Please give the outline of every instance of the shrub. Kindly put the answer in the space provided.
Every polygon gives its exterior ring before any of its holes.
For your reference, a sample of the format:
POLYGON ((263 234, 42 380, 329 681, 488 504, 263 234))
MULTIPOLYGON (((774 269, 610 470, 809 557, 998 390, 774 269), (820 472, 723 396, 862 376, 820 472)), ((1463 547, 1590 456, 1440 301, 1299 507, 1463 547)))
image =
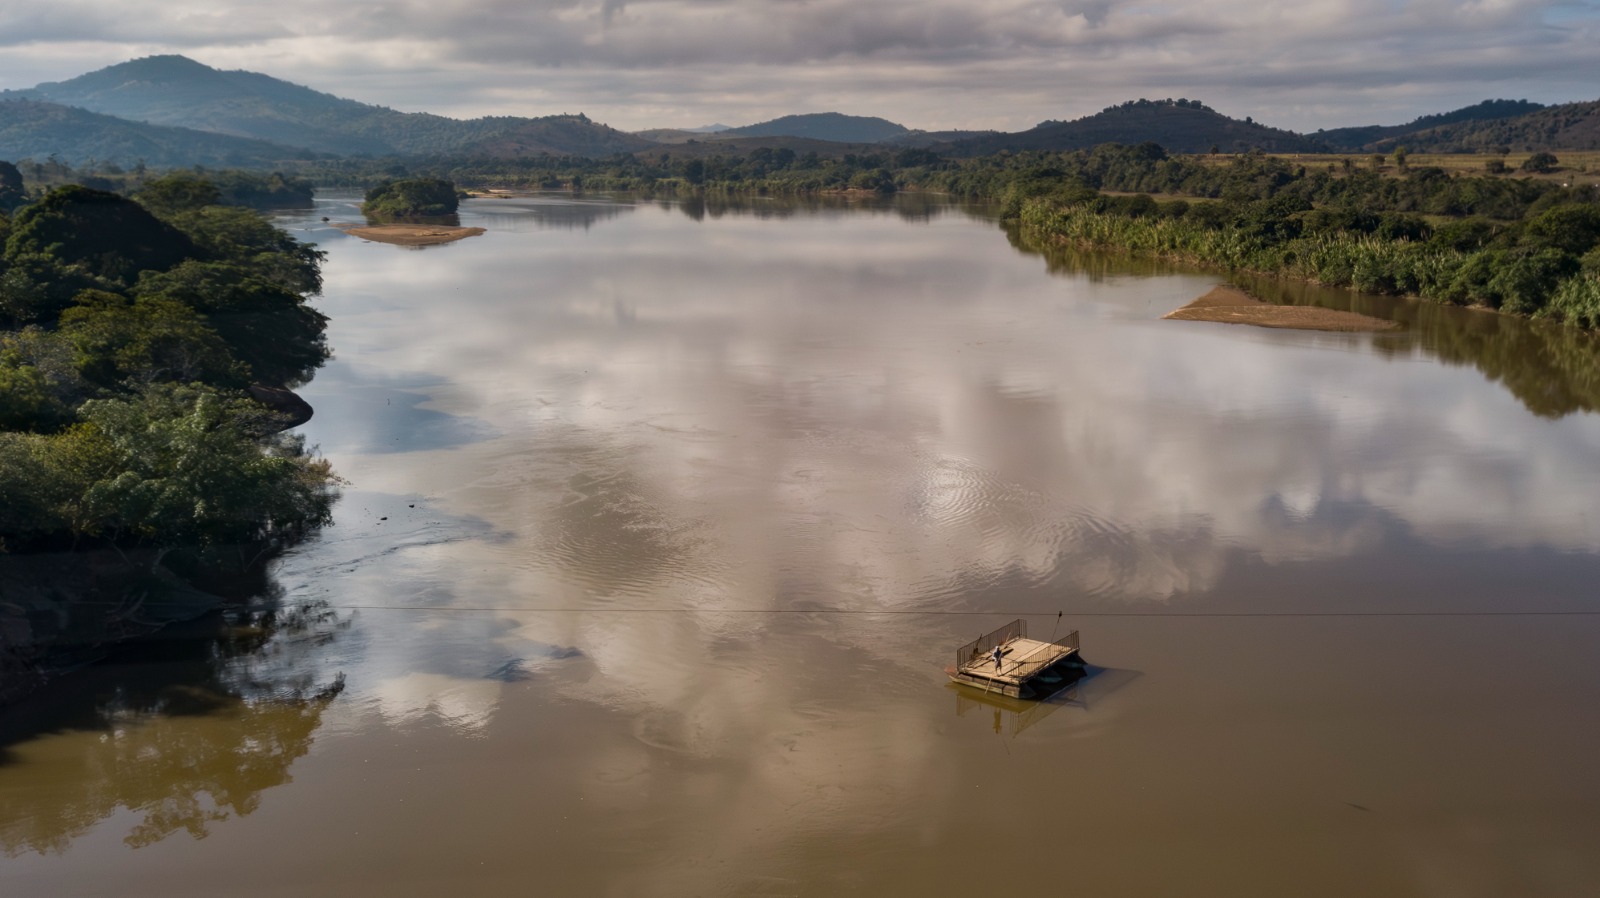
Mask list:
POLYGON ((1548 173, 1556 170, 1559 163, 1558 158, 1549 152, 1539 152, 1532 155, 1519 166, 1524 171, 1535 173, 1548 173))
POLYGON ((1600 276, 1591 272, 1563 281, 1551 297, 1547 305, 1539 312, 1539 316, 1563 320, 1587 328, 1600 327, 1600 276))

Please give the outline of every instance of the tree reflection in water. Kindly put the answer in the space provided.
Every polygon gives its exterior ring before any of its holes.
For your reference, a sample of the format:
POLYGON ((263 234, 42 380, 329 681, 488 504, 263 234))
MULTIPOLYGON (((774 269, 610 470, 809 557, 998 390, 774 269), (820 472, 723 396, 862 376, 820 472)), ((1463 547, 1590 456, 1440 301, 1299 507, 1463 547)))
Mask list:
POLYGON ((109 662, 80 672, 9 710, 0 731, 0 847, 11 857, 27 852, 58 853, 123 807, 140 818, 123 840, 133 848, 154 844, 180 831, 202 839, 216 823, 255 812, 265 789, 289 782, 290 764, 308 752, 324 711, 343 688, 343 676, 321 677, 305 655, 333 639, 348 623, 324 604, 219 615, 157 640, 124 647, 109 662))

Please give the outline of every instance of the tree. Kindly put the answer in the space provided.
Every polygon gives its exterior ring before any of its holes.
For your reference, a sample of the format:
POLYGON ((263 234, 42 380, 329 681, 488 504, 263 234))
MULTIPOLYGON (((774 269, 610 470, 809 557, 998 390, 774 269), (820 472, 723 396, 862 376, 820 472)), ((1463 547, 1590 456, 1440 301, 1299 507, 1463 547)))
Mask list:
POLYGON ((457 212, 459 199, 455 185, 450 181, 434 178, 412 178, 384 182, 368 191, 362 209, 364 214, 376 217, 396 216, 400 217, 449 215, 457 212))
POLYGON ((175 171, 147 182, 133 197, 146 208, 158 214, 169 214, 180 211, 193 210, 220 203, 221 191, 209 180, 185 171, 175 171))
POLYGON ((337 483, 326 462, 307 457, 295 439, 281 436, 263 448, 258 441, 271 426, 260 406, 240 396, 205 387, 154 386, 129 399, 87 401, 79 413, 85 421, 64 435, 80 444, 73 450, 88 460, 83 493, 66 503, 76 531, 135 538, 161 545, 251 542, 327 523, 337 483))
POLYGON ((1567 204, 1548 209, 1527 223, 1523 241, 1534 246, 1554 248, 1575 256, 1581 256, 1600 244, 1600 207, 1592 204, 1567 204))
POLYGON ((188 261, 167 272, 146 274, 133 290, 137 297, 163 297, 196 309, 227 345, 233 356, 246 364, 253 379, 272 385, 292 385, 308 378, 329 356, 324 339, 327 317, 306 304, 301 295, 260 275, 255 267, 218 262, 188 261))
POLYGON ((80 371, 87 380, 109 387, 128 381, 147 383, 167 381, 245 384, 245 371, 231 356, 225 343, 190 306, 160 295, 131 299, 103 291, 84 291, 60 317, 60 334, 77 349, 80 371))
POLYGON ((1559 163, 1558 157, 1548 152, 1536 152, 1521 164, 1520 169, 1533 173, 1547 173, 1555 171, 1559 163))
POLYGON ((194 245, 185 235, 151 215, 143 206, 118 195, 70 184, 50 191, 42 199, 17 211, 4 253, 7 261, 14 262, 19 255, 43 254, 69 266, 78 266, 92 275, 129 283, 142 271, 167 269, 198 253, 194 245))
POLYGON ((7 161, 0 160, 0 213, 9 212, 22 204, 26 198, 24 183, 22 175, 15 165, 7 161))

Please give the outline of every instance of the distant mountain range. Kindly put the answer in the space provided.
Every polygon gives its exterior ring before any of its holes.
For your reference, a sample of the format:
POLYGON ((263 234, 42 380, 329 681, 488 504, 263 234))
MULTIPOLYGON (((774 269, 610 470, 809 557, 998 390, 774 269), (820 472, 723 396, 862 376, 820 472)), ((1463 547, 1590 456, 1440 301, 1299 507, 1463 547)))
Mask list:
POLYGON ((926 147, 947 155, 972 156, 1002 151, 1081 149, 1104 143, 1155 142, 1174 152, 1387 152, 1402 144, 1415 151, 1600 149, 1600 101, 1547 107, 1526 101, 1494 100, 1400 125, 1341 128, 1304 135, 1226 116, 1193 100, 1136 100, 1073 121, 1047 121, 1023 132, 921 131, 881 118, 828 113, 792 115, 737 128, 714 124, 691 129, 659 129, 628 134, 592 121, 580 114, 532 118, 499 116, 462 120, 424 113, 405 113, 327 94, 263 74, 215 69, 179 55, 136 59, 64 81, 0 93, 0 159, 55 157, 77 165, 89 160, 168 167, 192 165, 261 168, 319 156, 388 156, 523 157, 543 154, 601 156, 675 146, 674 152, 739 153, 767 143, 825 153, 859 152, 859 146, 926 147))
POLYGON ((649 142, 593 122, 581 115, 534 118, 500 117, 460 120, 424 113, 405 113, 338 97, 258 73, 217 70, 179 55, 136 59, 61 82, 41 84, 29 90, 0 92, 0 101, 23 99, 71 106, 128 120, 261 140, 316 153, 340 155, 536 155, 547 152, 602 155, 646 148, 649 142))
POLYGON ((1494 152, 1503 149, 1521 152, 1600 149, 1600 100, 1540 107, 1524 114, 1507 117, 1461 118, 1400 134, 1386 136, 1363 148, 1379 151, 1390 150, 1401 144, 1414 151, 1435 152, 1494 152))
POLYGON ((131 165, 141 161, 159 169, 194 165, 233 168, 273 168, 285 160, 302 159, 314 154, 264 141, 174 127, 146 124, 52 103, 0 98, 0 159, 44 161, 52 156, 76 167, 90 160, 131 165))
POLYGON ((1487 100, 1479 104, 1446 113, 1421 117, 1404 125, 1351 127, 1317 132, 1314 137, 1334 147, 1354 151, 1385 148, 1404 139, 1415 141, 1416 136, 1452 124, 1515 118, 1546 108, 1542 105, 1524 100, 1487 100))

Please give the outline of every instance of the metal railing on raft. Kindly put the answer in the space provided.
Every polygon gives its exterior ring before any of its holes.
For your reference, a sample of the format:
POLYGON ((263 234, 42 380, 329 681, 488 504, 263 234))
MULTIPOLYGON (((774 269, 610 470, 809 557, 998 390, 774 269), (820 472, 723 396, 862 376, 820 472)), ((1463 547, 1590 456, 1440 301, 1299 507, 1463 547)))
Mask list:
MULTIPOLYGON (((1008 655, 1001 665, 1005 676, 1025 679, 1060 659, 1063 655, 1080 648, 1079 631, 1074 630, 1046 645, 1058 646, 1062 651, 1049 651, 1036 648, 1027 658, 1013 658, 1008 655)), ((1026 620, 1018 619, 967 644, 958 650, 956 669, 962 670, 974 664, 988 661, 995 646, 1004 646, 1016 639, 1028 637, 1026 620)))
POLYGON ((1013 664, 1002 671, 1005 675, 1024 681, 1046 667, 1055 663, 1067 654, 1079 648, 1079 633, 1075 630, 1045 645, 1056 646, 1059 650, 1036 649, 1026 659, 1016 659, 1013 664))
POLYGON ((983 635, 959 649, 957 655, 956 669, 959 670, 975 662, 985 659, 996 646, 1003 646, 1015 639, 1027 637, 1027 622, 1023 619, 1017 619, 989 633, 983 635))

